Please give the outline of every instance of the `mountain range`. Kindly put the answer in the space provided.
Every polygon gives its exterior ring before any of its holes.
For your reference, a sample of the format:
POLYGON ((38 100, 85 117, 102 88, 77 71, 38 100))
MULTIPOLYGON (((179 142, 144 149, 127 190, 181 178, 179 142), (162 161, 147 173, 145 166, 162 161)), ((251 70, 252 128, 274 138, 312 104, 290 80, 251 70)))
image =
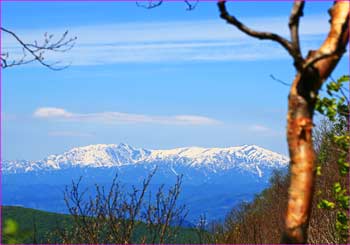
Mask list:
POLYGON ((183 175, 183 191, 181 195, 181 202, 186 203, 190 210, 190 219, 194 219, 204 213, 211 219, 221 219, 232 207, 240 202, 252 200, 253 196, 268 186, 268 181, 273 171, 277 170, 286 171, 288 163, 288 158, 282 155, 255 145, 247 145, 223 148, 186 147, 162 150, 155 150, 138 148, 123 143, 119 144, 100 144, 74 148, 61 154, 50 155, 44 159, 38 161, 18 160, 2 162, 3 184, 3 200, 5 205, 23 205, 27 207, 36 208, 58 212, 66 212, 62 197, 62 190, 74 180, 82 176, 87 187, 95 184, 108 185, 116 173, 120 181, 130 186, 140 184, 145 177, 156 168, 156 173, 152 180, 151 189, 155 189, 162 185, 169 186, 176 182, 176 176, 183 175))
POLYGON ((288 162, 288 158, 284 156, 266 149, 253 145, 245 145, 236 147, 220 148, 212 148, 190 147, 161 150, 151 150, 140 148, 135 148, 126 144, 122 143, 118 145, 112 144, 100 144, 74 148, 62 154, 54 155, 50 155, 45 159, 37 161, 20 160, 12 161, 4 161, 2 167, 3 174, 31 172, 32 171, 50 171, 66 169, 75 167, 104 168, 120 167, 134 165, 146 165, 165 164, 171 167, 175 165, 181 165, 187 167, 200 169, 205 168, 215 173, 217 171, 224 171, 232 168, 257 174, 261 177, 263 173, 260 168, 280 168, 286 166, 288 162))

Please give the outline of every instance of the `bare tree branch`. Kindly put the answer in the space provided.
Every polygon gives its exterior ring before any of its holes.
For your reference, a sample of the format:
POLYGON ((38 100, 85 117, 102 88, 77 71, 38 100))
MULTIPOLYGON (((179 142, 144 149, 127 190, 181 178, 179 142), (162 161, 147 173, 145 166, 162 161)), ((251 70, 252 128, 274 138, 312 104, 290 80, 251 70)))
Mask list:
POLYGON ((138 7, 147 8, 145 9, 150 9, 155 8, 159 6, 163 3, 163 0, 156 1, 150 0, 148 2, 148 4, 142 4, 137 1, 136 4, 138 7))
POLYGON ((269 32, 264 32, 256 31, 248 27, 241 22, 235 17, 229 14, 226 8, 226 1, 220 1, 218 2, 218 6, 220 13, 220 17, 228 22, 228 23, 233 25, 241 31, 246 34, 253 37, 264 40, 269 40, 274 41, 278 43, 284 47, 295 60, 299 58, 293 47, 292 43, 277 34, 269 32))
POLYGON ((336 49, 338 50, 334 50, 327 53, 323 53, 319 51, 310 59, 305 62, 302 67, 303 69, 304 70, 305 70, 310 67, 311 67, 317 62, 323 59, 329 58, 333 56, 337 57, 341 57, 345 52, 347 50, 343 49, 336 49))
POLYGON ((195 9, 199 1, 200 0, 197 0, 193 3, 189 3, 191 2, 187 0, 183 1, 185 2, 187 6, 186 10, 189 11, 191 11, 195 9))
POLYGON ((293 6, 289 20, 289 25, 291 37, 291 41, 295 54, 295 59, 296 57, 295 63, 296 61, 295 66, 299 68, 301 67, 303 60, 300 48, 299 33, 299 23, 300 19, 303 15, 303 11, 305 3, 304 0, 301 1, 295 1, 293 6))
POLYGON ((17 34, 1 26, 1 31, 5 32, 14 38, 22 48, 22 58, 10 60, 9 52, 5 52, 1 54, 1 68, 7 68, 15 66, 22 65, 30 63, 37 61, 42 65, 50 69, 55 71, 65 69, 70 65, 61 66, 57 66, 62 62, 59 61, 51 63, 48 63, 45 59, 44 55, 47 51, 52 52, 65 52, 70 50, 75 46, 76 37, 68 38, 68 31, 64 32, 56 41, 53 40, 54 34, 48 35, 46 32, 44 35, 44 39, 41 44, 36 41, 33 43, 27 43, 22 40, 17 34))
POLYGON ((286 86, 290 87, 291 85, 292 84, 283 81, 277 78, 271 74, 270 73, 270 77, 275 81, 285 86, 286 86))
MULTIPOLYGON (((136 1, 136 5, 139 7, 145 8, 147 9, 151 9, 155 8, 159 6, 163 3, 163 0, 153 1, 155 0, 149 0, 147 2, 149 3, 145 4, 139 2, 141 1, 136 1)), ((191 3, 191 0, 184 0, 184 1, 187 6, 186 10, 189 11, 191 11, 195 9, 199 1, 200 0, 193 0, 194 2, 195 3, 191 3)), ((143 2, 142 0, 141 2, 143 2)))

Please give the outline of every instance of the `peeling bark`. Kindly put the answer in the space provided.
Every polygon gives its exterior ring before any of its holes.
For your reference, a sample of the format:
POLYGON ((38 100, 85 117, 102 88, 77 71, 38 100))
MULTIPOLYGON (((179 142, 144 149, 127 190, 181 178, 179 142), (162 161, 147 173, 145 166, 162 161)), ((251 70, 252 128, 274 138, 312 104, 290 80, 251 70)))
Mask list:
POLYGON ((331 19, 331 26, 329 34, 321 47, 316 51, 310 51, 307 59, 304 64, 310 64, 297 74, 293 82, 290 92, 289 97, 287 121, 287 138, 289 149, 291 173, 291 182, 290 186, 287 212, 285 222, 285 232, 282 238, 282 243, 307 243, 307 231, 311 208, 314 180, 314 169, 315 155, 313 147, 312 136, 313 118, 315 102, 317 94, 323 83, 328 77, 334 69, 345 51, 346 46, 349 38, 349 2, 336 2, 330 11, 331 19), (317 58, 323 56, 323 58, 317 58))

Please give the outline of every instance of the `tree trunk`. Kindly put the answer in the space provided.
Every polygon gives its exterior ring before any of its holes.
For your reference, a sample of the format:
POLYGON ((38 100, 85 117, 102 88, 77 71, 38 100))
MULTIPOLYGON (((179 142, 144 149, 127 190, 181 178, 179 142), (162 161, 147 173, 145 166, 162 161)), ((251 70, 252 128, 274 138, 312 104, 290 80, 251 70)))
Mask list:
MULTIPOLYGON (((314 165, 315 157, 312 139, 312 129, 313 125, 312 120, 315 102, 315 95, 311 96, 303 85, 309 84, 316 78, 312 76, 298 74, 293 83, 289 96, 289 100, 287 122, 287 137, 290 159, 291 182, 289 192, 289 197, 286 221, 286 228, 283 242, 292 243, 305 243, 307 239, 307 228, 312 198, 314 178, 314 165)), ((314 71, 310 73, 313 75, 314 71)))
POLYGON ((291 87, 288 102, 287 129, 287 138, 289 150, 291 179, 287 211, 285 222, 285 231, 282 237, 281 243, 307 243, 307 231, 312 202, 314 178, 315 153, 314 152, 312 138, 313 116, 315 103, 318 92, 324 82, 334 69, 345 51, 349 38, 349 2, 345 1, 343 2, 336 2, 330 11, 331 17, 331 26, 329 34, 321 47, 316 51, 311 51, 304 63, 304 69, 297 74, 291 87))
POLYGON ((218 0, 218 6, 220 13, 220 17, 244 33, 248 35, 259 39, 275 41, 284 47, 294 59, 294 65, 298 72, 292 84, 288 100, 287 131, 287 137, 290 159, 291 180, 284 231, 281 242, 284 243, 307 243, 307 231, 312 201, 314 178, 314 167, 315 155, 313 147, 312 137, 313 117, 315 104, 318 92, 324 82, 329 76, 334 69, 344 53, 349 39, 349 0, 343 0, 335 1, 332 8, 329 11, 331 17, 330 24, 330 30, 324 42, 317 51, 310 51, 305 60, 301 53, 300 48, 298 28, 300 18, 303 14, 304 2, 301 0, 295 0, 290 17, 289 26, 291 33, 291 41, 285 39, 277 34, 269 32, 262 32, 254 30, 245 25, 234 16, 230 15, 226 9, 225 0, 218 0))

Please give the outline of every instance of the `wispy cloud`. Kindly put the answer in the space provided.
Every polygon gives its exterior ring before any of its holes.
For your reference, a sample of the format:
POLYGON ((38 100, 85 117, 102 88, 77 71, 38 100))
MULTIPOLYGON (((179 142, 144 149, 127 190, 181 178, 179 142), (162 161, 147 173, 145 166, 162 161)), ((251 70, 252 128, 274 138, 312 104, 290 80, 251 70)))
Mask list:
POLYGON ((257 132, 267 132, 271 131, 271 129, 262 125, 251 125, 249 128, 250 131, 257 132))
POLYGON ((284 134, 284 132, 273 129, 264 125, 258 124, 253 124, 255 125, 251 125, 247 128, 249 132, 254 133, 265 135, 274 136, 279 136, 284 134))
POLYGON ((35 111, 33 115, 34 117, 43 118, 69 118, 73 116, 73 114, 66 111, 65 109, 53 107, 41 107, 43 108, 39 108, 35 111))
MULTIPOLYGON (((53 60, 60 60, 71 62, 75 65, 97 65, 119 63, 139 63, 168 61, 173 62, 183 62, 198 61, 202 62, 215 61, 278 59, 288 58, 287 54, 278 44, 267 41, 259 41, 246 36, 218 18, 214 20, 182 21, 143 23, 138 22, 74 27, 69 27, 69 32, 78 37, 75 48, 64 54, 57 53, 51 54, 47 58, 53 60)), ((320 36, 326 33, 328 26, 328 16, 309 16, 301 21, 300 34, 307 47, 317 44, 320 36)), ((257 30, 272 30, 285 36, 289 35, 286 17, 274 17, 272 18, 247 18, 243 21, 257 30)), ((24 39, 30 41, 38 40, 48 30, 15 30, 24 39)), ((22 53, 15 41, 8 36, 4 35, 3 44, 4 49, 10 51, 14 58, 22 53)), ((57 29, 52 31, 58 36, 65 29, 57 29)))
POLYGON ((163 116, 157 116, 140 114, 136 114, 120 112, 110 112, 88 113, 74 113, 67 111, 63 108, 49 107, 42 107, 33 112, 33 116, 37 118, 48 119, 54 119, 64 121, 92 122, 112 124, 126 124, 137 123, 142 124, 149 123, 153 124, 176 125, 208 125, 219 124, 220 121, 207 117, 195 115, 185 115, 163 116))

